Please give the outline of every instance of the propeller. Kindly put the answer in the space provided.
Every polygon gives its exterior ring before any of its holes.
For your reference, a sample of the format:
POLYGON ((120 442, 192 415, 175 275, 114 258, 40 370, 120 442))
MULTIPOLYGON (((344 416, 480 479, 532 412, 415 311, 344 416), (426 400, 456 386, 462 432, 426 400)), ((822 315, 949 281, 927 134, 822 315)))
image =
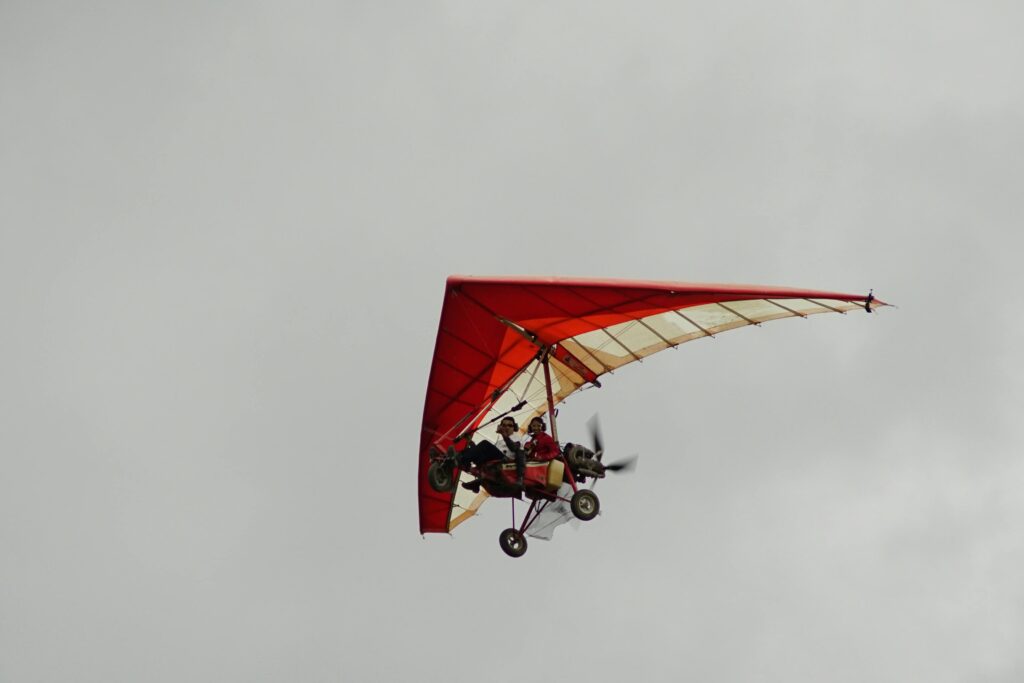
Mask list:
MULTIPOLYGON (((599 415, 595 413, 587 422, 594 454, 593 458, 600 464, 604 451, 604 447, 600 424, 599 415)), ((599 472, 617 472, 628 473, 635 469, 639 455, 635 454, 628 457, 606 465, 599 465, 597 468, 599 472)))
POLYGON ((587 423, 589 430, 594 453, 594 458, 600 462, 603 455, 603 441, 601 435, 599 416, 595 413, 587 423))
POLYGON ((635 454, 625 458, 603 466, 606 471, 628 473, 634 471, 640 454, 635 454))

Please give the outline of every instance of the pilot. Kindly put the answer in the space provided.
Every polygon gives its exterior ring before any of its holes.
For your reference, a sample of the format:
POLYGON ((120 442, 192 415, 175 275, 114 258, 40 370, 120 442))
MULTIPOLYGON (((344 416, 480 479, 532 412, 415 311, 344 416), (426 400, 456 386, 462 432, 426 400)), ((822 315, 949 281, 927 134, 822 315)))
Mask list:
MULTIPOLYGON (((518 433, 518 427, 514 419, 510 417, 503 417, 496 430, 499 436, 495 443, 487 441, 482 441, 465 449, 456 456, 458 467, 464 470, 471 464, 481 466, 487 463, 501 460, 516 461, 517 485, 522 486, 526 457, 521 444, 521 438, 518 433)), ((480 479, 463 483, 463 487, 475 491, 479 491, 480 479)))
POLYGON ((557 444, 551 436, 546 433, 546 424, 540 416, 532 418, 528 426, 528 440, 524 446, 528 459, 538 461, 549 461, 559 456, 560 452, 557 444))
POLYGON ((497 448, 501 451, 506 461, 514 460, 516 464, 517 485, 521 487, 523 483, 526 455, 522 446, 522 439, 518 432, 518 425, 512 417, 505 417, 499 423, 497 430, 499 437, 496 443, 497 448))

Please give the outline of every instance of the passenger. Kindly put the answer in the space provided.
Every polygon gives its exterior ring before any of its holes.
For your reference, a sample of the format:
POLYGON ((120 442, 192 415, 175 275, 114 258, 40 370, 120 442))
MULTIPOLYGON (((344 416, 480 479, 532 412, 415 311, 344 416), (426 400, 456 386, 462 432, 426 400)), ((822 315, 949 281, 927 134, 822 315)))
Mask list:
POLYGON ((528 440, 525 445, 526 454, 528 459, 538 461, 549 461, 559 456, 560 452, 557 444, 551 436, 546 433, 546 424, 540 416, 532 418, 528 426, 528 440))

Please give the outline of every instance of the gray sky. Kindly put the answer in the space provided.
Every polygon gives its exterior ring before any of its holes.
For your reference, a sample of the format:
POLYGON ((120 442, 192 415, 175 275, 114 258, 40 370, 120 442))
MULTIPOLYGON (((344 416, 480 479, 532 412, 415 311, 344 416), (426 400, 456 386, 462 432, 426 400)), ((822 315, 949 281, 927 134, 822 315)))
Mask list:
POLYGON ((1014 305, 1024 147, 1019 4, 1006 2, 546 3, 4 3, 0 4, 0 466, 0 681, 552 680, 568 671, 595 681, 1009 681, 1024 678, 1024 541, 1021 322, 1014 305), (599 410, 612 455, 643 454, 635 475, 601 483, 603 515, 512 562, 497 547, 509 507, 494 500, 452 537, 417 535, 416 476, 419 422, 445 278, 449 273, 559 275, 757 283, 876 293, 899 310, 781 322, 689 344, 619 373, 562 406, 560 432, 569 439, 599 410))

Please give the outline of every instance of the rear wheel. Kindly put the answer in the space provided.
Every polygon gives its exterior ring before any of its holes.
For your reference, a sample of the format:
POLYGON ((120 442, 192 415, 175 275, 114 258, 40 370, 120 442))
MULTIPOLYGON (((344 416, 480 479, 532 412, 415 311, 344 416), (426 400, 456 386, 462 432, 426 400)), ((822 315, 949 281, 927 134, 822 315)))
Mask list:
POLYGON ((573 514, 579 519, 585 521, 592 520, 599 513, 599 500, 595 493, 588 489, 580 489, 572 497, 570 504, 573 514))
POLYGON ((499 543, 503 551, 508 555, 515 558, 520 557, 527 551, 527 543, 524 535, 514 528, 508 528, 501 533, 499 537, 499 543))
POLYGON ((456 483, 454 475, 454 467, 452 463, 438 462, 432 462, 428 469, 428 481, 430 485, 435 491, 442 492, 449 492, 454 490, 456 483))

